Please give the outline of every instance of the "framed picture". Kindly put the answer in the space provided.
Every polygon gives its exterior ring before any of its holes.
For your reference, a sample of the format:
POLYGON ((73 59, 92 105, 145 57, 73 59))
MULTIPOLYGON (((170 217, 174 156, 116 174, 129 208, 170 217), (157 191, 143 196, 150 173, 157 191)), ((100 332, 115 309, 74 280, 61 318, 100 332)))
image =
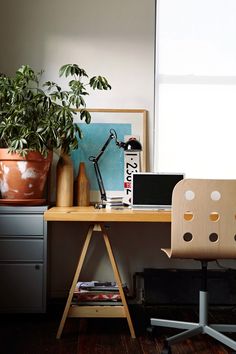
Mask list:
MULTIPOLYGON (((140 171, 146 171, 146 129, 147 111, 140 109, 87 109, 91 114, 91 123, 87 124, 80 120, 79 114, 75 122, 78 123, 82 131, 83 137, 79 142, 79 148, 71 153, 73 164, 75 177, 77 176, 80 162, 85 162, 86 172, 90 182, 90 196, 91 202, 96 202, 100 201, 100 194, 93 163, 89 160, 90 156, 96 157, 100 152, 110 135, 111 128, 116 132, 118 141, 126 142, 131 136, 140 141, 142 148, 140 155, 140 171)), ((98 162, 107 196, 123 196, 124 190, 124 149, 118 147, 115 142, 112 138, 98 162)))

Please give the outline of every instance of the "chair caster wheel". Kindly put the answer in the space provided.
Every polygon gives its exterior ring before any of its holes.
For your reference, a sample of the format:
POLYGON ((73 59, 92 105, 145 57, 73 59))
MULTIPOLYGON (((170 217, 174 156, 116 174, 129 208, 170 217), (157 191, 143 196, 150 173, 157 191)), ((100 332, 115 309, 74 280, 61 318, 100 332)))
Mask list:
POLYGON ((168 344, 164 344, 164 347, 162 351, 161 350, 161 354, 172 354, 171 348, 168 344))
POLYGON ((154 336, 155 331, 155 327, 154 326, 150 326, 146 328, 146 330, 148 337, 153 338, 154 336))
POLYGON ((150 326, 146 328, 147 333, 152 335, 154 331, 154 327, 152 326, 150 326))

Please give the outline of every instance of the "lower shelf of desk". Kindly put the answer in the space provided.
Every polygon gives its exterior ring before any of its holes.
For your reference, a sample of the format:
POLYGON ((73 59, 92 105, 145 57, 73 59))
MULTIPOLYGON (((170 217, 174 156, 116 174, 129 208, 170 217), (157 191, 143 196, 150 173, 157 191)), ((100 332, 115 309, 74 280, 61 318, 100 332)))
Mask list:
POLYGON ((125 310, 123 305, 109 305, 111 306, 104 305, 100 306, 90 305, 71 305, 71 306, 68 313, 68 317, 92 318, 96 317, 105 318, 126 318, 126 315, 125 310))

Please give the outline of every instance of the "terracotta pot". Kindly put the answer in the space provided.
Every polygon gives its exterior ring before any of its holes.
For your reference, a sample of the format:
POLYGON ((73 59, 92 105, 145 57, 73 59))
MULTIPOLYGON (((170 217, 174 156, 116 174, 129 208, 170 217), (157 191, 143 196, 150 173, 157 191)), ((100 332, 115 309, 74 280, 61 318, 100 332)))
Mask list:
POLYGON ((0 149, 0 186, 1 198, 8 199, 42 199, 49 169, 52 159, 52 152, 49 152, 48 157, 44 158, 39 152, 29 152, 25 158, 16 153, 8 153, 8 149, 0 149))

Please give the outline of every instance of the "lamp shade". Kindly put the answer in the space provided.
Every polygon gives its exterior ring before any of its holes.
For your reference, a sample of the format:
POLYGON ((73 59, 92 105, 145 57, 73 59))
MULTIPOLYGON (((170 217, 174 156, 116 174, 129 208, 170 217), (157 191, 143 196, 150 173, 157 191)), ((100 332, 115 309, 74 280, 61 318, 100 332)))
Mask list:
POLYGON ((135 138, 131 138, 126 142, 124 144, 124 150, 127 151, 142 151, 142 146, 140 142, 136 139, 135 138))

